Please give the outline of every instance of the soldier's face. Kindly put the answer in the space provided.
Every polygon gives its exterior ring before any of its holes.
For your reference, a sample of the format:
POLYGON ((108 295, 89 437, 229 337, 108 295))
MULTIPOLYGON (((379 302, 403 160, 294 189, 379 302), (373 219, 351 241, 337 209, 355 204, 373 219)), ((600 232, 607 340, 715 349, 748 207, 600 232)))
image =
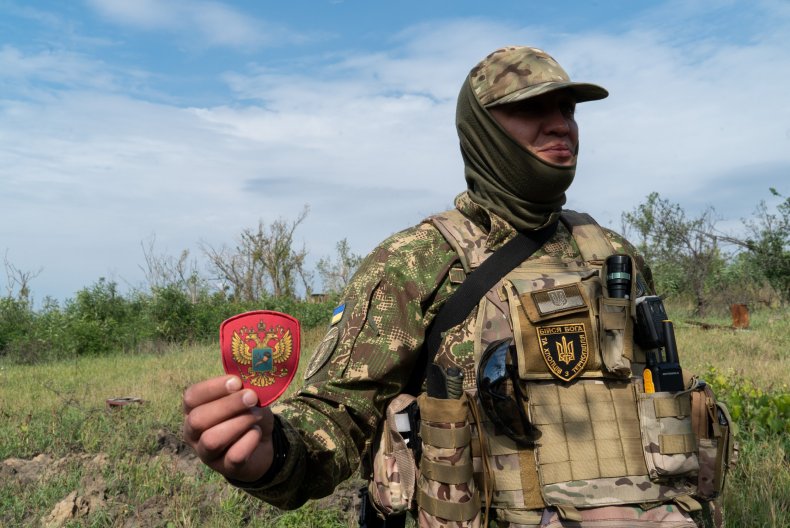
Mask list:
POLYGON ((571 92, 557 91, 517 102, 489 108, 491 115, 518 143, 544 161, 559 165, 572 165, 575 161, 575 155, 578 143, 578 126, 574 118, 576 101, 571 92))

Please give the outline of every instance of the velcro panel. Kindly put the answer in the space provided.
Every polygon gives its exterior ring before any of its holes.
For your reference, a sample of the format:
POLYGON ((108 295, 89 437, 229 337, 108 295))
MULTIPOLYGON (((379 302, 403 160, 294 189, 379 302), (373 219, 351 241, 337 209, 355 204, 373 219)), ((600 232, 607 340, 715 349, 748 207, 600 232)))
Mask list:
POLYGON ((641 443, 638 416, 632 387, 627 383, 588 381, 584 380, 567 386, 561 386, 556 384, 532 383, 528 384, 531 418, 541 432, 537 454, 538 464, 543 484, 623 476, 647 474, 641 443))

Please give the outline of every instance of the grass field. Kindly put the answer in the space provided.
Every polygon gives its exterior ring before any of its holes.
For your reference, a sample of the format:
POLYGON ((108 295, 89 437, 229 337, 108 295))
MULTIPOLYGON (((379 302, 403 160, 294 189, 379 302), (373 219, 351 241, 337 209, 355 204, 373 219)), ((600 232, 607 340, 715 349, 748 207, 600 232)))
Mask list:
MULTIPOLYGON (((226 485, 223 480, 199 464, 180 441, 181 414, 180 397, 186 385, 222 373, 217 346, 176 347, 154 355, 117 355, 30 366, 0 365, 0 526, 37 526, 49 523, 65 526, 223 526, 262 526, 279 528, 347 526, 351 514, 350 486, 333 498, 310 504, 294 512, 282 512, 252 499, 226 485), (111 409, 106 404, 107 398, 137 396, 144 402, 111 409)), ((790 373, 790 310, 765 310, 752 314, 752 329, 743 332, 718 328, 706 329, 681 323, 686 317, 676 316, 679 349, 684 368, 707 373, 711 365, 731 378, 749 379, 754 386, 773 393, 787 393, 787 378, 790 373)), ((730 477, 725 497, 729 526, 768 527, 790 527, 790 454, 783 436, 755 437, 743 429, 740 464, 730 477)), ((320 328, 303 335, 304 351, 311 351, 322 335, 320 328)), ((727 319, 705 321, 726 325, 727 319)))

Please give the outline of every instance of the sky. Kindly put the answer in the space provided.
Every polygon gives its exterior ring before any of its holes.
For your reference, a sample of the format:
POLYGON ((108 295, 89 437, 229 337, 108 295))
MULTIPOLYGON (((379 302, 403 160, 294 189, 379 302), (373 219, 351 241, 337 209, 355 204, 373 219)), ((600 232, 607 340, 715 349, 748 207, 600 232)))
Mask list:
MULTIPOLYGON (((736 229, 763 198, 771 205, 769 186, 788 196, 790 169, 790 0, 654 1, 399 1, 343 0, 227 2, 200 0, 126 0, 24 1, 0 0, 0 253, 14 268, 35 274, 30 285, 36 302, 47 296, 63 301, 104 276, 126 290, 144 287, 143 248, 153 241, 156 254, 165 257, 187 249, 205 273, 202 247, 234 246, 241 231, 262 223, 296 219, 306 205, 310 211, 295 233, 296 244, 309 250, 308 266, 333 254, 336 243, 345 237, 354 253, 364 255, 386 237, 452 205, 454 196, 466 188, 453 115, 458 91, 469 70, 488 53, 501 46, 519 44, 541 47, 557 59, 574 79, 607 87, 609 99, 579 105, 580 153, 576 178, 568 193, 568 208, 589 212, 604 226, 621 230, 621 212, 632 210, 654 190, 693 214, 714 206, 721 230, 736 229)), ((6 274, 0 272, 0 296, 9 292, 6 274)))

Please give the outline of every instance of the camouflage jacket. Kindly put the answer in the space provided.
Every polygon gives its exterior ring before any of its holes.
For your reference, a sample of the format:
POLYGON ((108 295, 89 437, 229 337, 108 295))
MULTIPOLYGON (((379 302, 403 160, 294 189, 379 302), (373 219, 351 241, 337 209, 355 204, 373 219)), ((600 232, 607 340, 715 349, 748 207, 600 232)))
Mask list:
MULTIPOLYGON (((293 396, 274 405, 272 409, 279 417, 289 444, 288 455, 280 472, 262 488, 243 488, 251 494, 278 507, 288 509, 300 507, 306 500, 330 495, 336 486, 355 472, 373 440, 386 406, 408 383, 428 327, 443 304, 458 286, 458 281, 450 279, 450 268, 460 268, 458 255, 434 226, 425 222, 393 235, 379 245, 363 262, 342 297, 339 320, 333 322, 310 362, 302 388, 293 396)), ((516 234, 504 220, 482 208, 462 192, 454 203, 468 220, 482 227, 488 234, 483 244, 495 251, 516 234)), ((580 256, 578 247, 567 229, 561 223, 554 237, 530 258, 546 255, 580 256)), ((605 230, 614 247, 635 255, 638 268, 644 267, 633 247, 615 233, 605 230)), ((455 361, 463 363, 472 359, 472 343, 452 347, 455 361)), ((649 270, 644 269, 643 276, 650 282, 649 270)))

